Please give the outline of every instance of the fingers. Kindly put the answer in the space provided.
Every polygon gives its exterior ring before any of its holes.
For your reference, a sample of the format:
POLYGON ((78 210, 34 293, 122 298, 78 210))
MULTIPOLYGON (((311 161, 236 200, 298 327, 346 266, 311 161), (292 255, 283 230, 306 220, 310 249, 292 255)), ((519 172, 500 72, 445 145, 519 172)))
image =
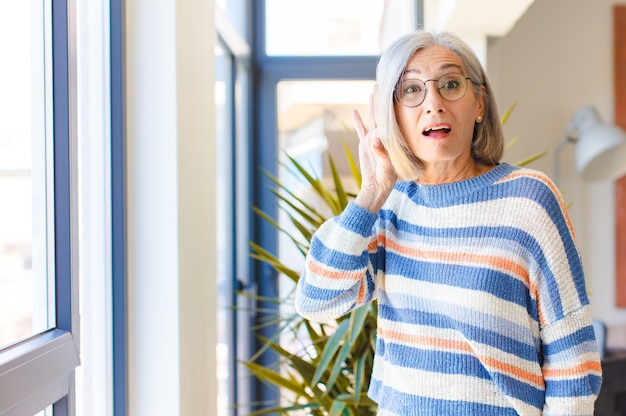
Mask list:
MULTIPOLYGON (((374 129, 377 127, 376 114, 376 107, 377 103, 376 99, 377 91, 378 88, 376 83, 373 88, 373 92, 370 94, 369 105, 369 113, 370 129, 374 129)), ((368 133, 368 131, 366 128, 358 111, 353 109, 353 123, 358 136, 361 141, 368 133)))
POLYGON ((373 90, 372 94, 370 95, 369 110, 370 124, 371 128, 375 128, 377 127, 376 116, 376 112, 377 98, 376 100, 377 92, 377 84, 375 84, 373 90))
POLYGON ((359 140, 364 140, 363 139, 367 133, 365 127, 363 123, 360 115, 358 111, 357 110, 353 110, 353 123, 356 131, 359 138, 359 140))

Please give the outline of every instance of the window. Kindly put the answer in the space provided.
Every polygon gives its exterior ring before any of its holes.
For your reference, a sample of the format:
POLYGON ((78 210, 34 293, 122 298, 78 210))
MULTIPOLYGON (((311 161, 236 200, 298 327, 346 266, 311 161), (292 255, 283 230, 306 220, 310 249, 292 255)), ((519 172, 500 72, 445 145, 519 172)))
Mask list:
MULTIPOLYGON (((320 177, 327 172, 326 155, 331 152, 336 161, 344 161, 342 139, 350 140, 352 126, 351 111, 358 108, 367 123, 368 113, 367 106, 372 88, 378 56, 381 50, 389 41, 415 28, 421 2, 410 0, 380 1, 327 1, 317 2, 278 0, 264 0, 260 6, 255 29, 255 61, 258 84, 254 100, 256 104, 252 169, 253 203, 273 218, 277 218, 281 226, 289 227, 288 222, 278 214, 276 197, 269 191, 275 186, 260 173, 259 168, 283 180, 291 179, 277 163, 285 151, 308 166, 313 166, 320 177)), ((288 240, 279 236, 274 226, 252 215, 253 221, 251 239, 269 252, 278 254, 281 259, 296 270, 301 266, 302 259, 288 240)), ((284 280, 268 265, 255 263, 253 269, 256 292, 261 298, 276 299, 293 289, 293 285, 284 280)), ((268 317, 277 316, 277 305, 270 301, 255 305, 264 312, 254 316, 257 333, 270 339, 276 332, 277 326, 266 325, 268 317)), ((279 401, 279 391, 258 383, 253 392, 253 402, 269 404, 279 401)), ((277 356, 266 351, 256 362, 266 367, 276 368, 277 356)), ((255 352, 262 347, 262 343, 256 343, 255 352)), ((353 156, 357 143, 353 142, 353 156)))
POLYGON ((41 25, 49 16, 50 10, 45 10, 43 3, 18 2, 5 2, 0 7, 0 49, 9 65, 1 65, 0 70, 0 88, 3 92, 0 98, 0 200, 12 202, 0 205, 0 314, 3 318, 0 334, 0 347, 8 345, 46 330, 54 325, 54 314, 48 312, 54 307, 54 287, 48 283, 54 275, 53 252, 48 251, 49 243, 54 240, 53 209, 50 196, 53 189, 48 178, 53 177, 51 153, 52 146, 51 81, 50 42, 51 38, 50 25, 41 25))
POLYGON ((218 320, 217 371, 218 383, 218 416, 248 415, 249 391, 249 382, 238 363, 238 358, 250 355, 250 305, 248 299, 236 296, 237 290, 250 288, 253 282, 249 274, 248 240, 249 206, 250 112, 251 83, 250 48, 247 38, 247 22, 249 15, 249 2, 241 0, 235 1, 217 1, 216 18, 218 33, 218 42, 215 50, 216 72, 215 99, 216 112, 217 168, 218 175, 217 200, 218 297, 217 314, 218 320))
POLYGON ((269 55, 309 56, 314 55, 374 55, 378 54, 379 30, 383 13, 384 2, 379 0, 345 0, 340 2, 333 0, 303 1, 285 0, 265 0, 265 27, 272 29, 266 31, 265 52, 269 55))
POLYGON ((3 159, 0 163, 0 179, 4 200, 15 198, 15 212, 2 211, 2 215, 12 215, 10 240, 0 242, 0 283, 18 299, 26 299, 27 308, 11 301, 7 315, 2 315, 3 328, 9 328, 0 343, 0 413, 8 411, 12 414, 34 414, 38 412, 60 416, 73 412, 73 372, 78 363, 76 269, 77 215, 75 200, 76 184, 70 173, 75 171, 76 158, 74 98, 71 94, 74 72, 69 60, 70 44, 75 42, 72 17, 74 12, 67 1, 4 2, 0 9, 1 30, 0 51, 10 65, 4 65, 0 73, 3 93, 0 97, 0 117, 5 117, 0 132, 3 159))

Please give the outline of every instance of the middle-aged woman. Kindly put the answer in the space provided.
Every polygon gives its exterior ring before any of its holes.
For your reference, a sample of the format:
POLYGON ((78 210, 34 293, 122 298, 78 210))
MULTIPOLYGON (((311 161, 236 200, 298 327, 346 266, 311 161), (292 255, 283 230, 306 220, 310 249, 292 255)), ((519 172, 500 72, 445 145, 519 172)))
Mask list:
POLYGON ((400 38, 382 53, 377 70, 377 85, 370 102, 369 129, 355 111, 355 125, 360 141, 362 188, 342 214, 325 222, 314 235, 296 294, 296 311, 306 318, 321 321, 337 318, 374 299, 378 301, 378 325, 375 362, 368 395, 379 404, 379 415, 592 415, 601 380, 601 368, 590 315, 582 265, 565 204, 553 182, 543 173, 502 163, 503 135, 491 85, 471 48, 453 34, 418 31, 400 38))

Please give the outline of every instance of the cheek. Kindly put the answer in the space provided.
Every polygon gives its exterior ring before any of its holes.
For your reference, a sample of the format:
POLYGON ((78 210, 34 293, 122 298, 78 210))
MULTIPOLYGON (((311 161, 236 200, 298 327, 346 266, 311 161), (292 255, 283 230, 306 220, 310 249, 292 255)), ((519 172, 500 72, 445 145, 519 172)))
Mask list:
POLYGON ((416 113, 415 109, 410 109, 401 105, 402 104, 396 104, 394 107, 396 118, 400 131, 405 139, 415 136, 418 128, 419 115, 416 113))

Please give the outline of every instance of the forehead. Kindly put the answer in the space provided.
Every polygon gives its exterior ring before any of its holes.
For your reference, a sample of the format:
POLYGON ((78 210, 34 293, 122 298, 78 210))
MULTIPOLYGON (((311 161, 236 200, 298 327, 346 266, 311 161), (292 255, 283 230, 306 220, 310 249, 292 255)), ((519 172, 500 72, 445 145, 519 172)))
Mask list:
POLYGON ((405 74, 433 75, 448 72, 454 72, 465 73, 465 69, 463 63, 458 55, 448 48, 438 45, 434 45, 419 50, 410 58, 405 68, 405 74))

